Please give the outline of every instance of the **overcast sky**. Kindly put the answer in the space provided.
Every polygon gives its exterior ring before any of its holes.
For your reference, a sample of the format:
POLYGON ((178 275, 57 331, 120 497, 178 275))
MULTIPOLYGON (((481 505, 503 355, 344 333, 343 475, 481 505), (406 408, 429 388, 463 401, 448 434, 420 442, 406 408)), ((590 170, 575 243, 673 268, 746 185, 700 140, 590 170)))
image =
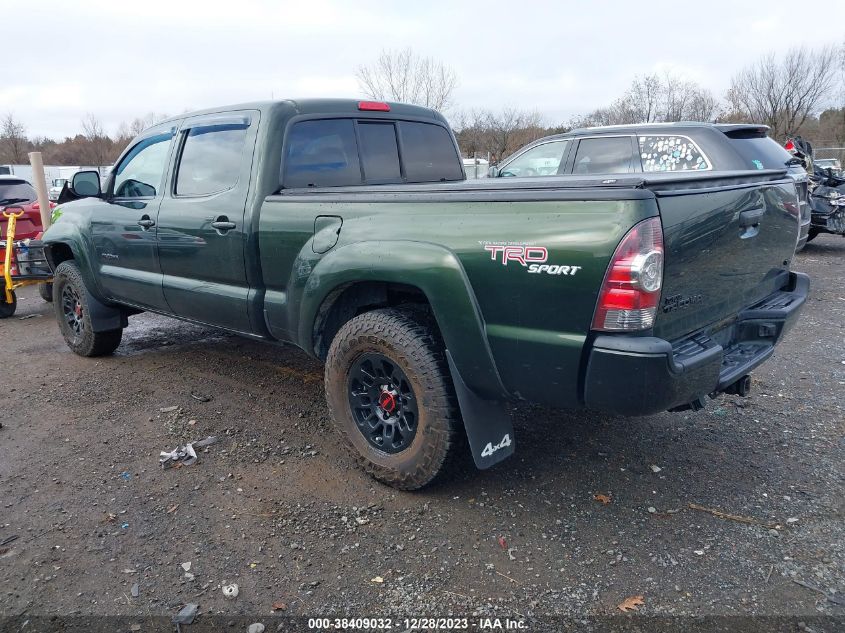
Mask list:
POLYGON ((845 1, 822 2, 813 14, 795 0, 682 2, 616 1, 569 2, 462 0, 416 2, 301 0, 290 2, 263 0, 143 0, 128 2, 121 0, 0 0, 0 12, 5 34, 0 72, 0 116, 11 110, 26 126, 28 134, 60 137, 76 133, 86 112, 96 113, 110 134, 124 121, 151 111, 175 115, 186 110, 261 99, 318 96, 361 96, 355 77, 356 66, 373 60, 382 49, 410 48, 452 66, 460 79, 455 98, 458 108, 513 106, 540 111, 551 124, 606 104, 625 90, 634 75, 669 70, 696 81, 722 96, 734 71, 765 54, 794 46, 842 43, 845 38, 845 1))

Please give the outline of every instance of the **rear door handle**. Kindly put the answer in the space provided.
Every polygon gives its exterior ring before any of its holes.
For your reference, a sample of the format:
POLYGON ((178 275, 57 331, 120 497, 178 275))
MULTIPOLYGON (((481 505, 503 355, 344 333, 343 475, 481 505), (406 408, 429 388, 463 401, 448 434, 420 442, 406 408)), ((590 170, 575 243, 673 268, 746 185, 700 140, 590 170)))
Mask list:
POLYGON ((739 225, 744 228, 749 227, 753 227, 759 225, 765 213, 765 209, 761 208, 741 212, 739 215, 739 225))
POLYGON ((147 216, 144 216, 136 223, 140 226, 145 230, 147 230, 154 226, 155 226, 155 222, 147 216))
POLYGON ((236 224, 228 220, 227 216, 219 216, 211 225, 214 229, 220 232, 225 232, 236 228, 236 224))

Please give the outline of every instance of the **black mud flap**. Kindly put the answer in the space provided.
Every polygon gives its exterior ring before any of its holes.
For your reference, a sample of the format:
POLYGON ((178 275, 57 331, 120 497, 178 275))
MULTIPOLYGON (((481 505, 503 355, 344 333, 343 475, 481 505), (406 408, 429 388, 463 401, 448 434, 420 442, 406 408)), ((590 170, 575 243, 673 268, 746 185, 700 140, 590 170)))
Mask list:
POLYGON ((85 289, 88 306, 88 313, 91 320, 92 328, 92 332, 102 332, 125 328, 128 326, 128 319, 126 313, 121 309, 111 306, 104 305, 91 295, 87 288, 85 289))
POLYGON ((514 432, 511 420, 504 402, 485 400, 480 398, 468 388, 456 367, 448 349, 446 353, 474 462, 479 469, 487 469, 502 461, 513 454, 515 450, 514 432))

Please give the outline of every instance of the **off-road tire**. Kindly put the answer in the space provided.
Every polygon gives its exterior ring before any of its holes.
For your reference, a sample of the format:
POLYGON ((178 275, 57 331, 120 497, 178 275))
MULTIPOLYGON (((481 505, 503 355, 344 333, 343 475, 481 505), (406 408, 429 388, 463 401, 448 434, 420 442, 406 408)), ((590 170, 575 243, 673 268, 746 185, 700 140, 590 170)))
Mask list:
POLYGON ((43 283, 38 285, 38 290, 39 294, 44 301, 49 303, 53 301, 53 285, 52 281, 47 283, 43 283))
POLYGON ((442 343, 433 327, 425 323, 425 319, 408 311, 396 309, 379 309, 356 316, 342 326, 332 341, 328 354, 325 372, 325 386, 330 414, 351 453, 366 472, 383 483, 402 490, 415 490, 432 483, 439 474, 449 471, 459 445, 460 414, 442 343), (409 446, 397 453, 387 453, 372 446, 357 426, 348 397, 350 371, 358 358, 367 353, 381 354, 396 364, 406 375, 414 392, 418 414, 416 432, 409 446))
POLYGON ((12 304, 6 303, 5 290, 5 282, 0 285, 0 319, 9 318, 15 314, 17 305, 17 299, 16 294, 12 290, 12 304))
POLYGON ((122 336, 122 329, 99 332, 94 332, 91 321, 86 289, 80 272, 74 261, 70 260, 60 263, 54 274, 53 291, 53 304, 59 328, 69 348, 78 355, 88 357, 104 356, 112 354, 120 344, 122 336), (78 333, 73 330, 65 315, 65 302, 62 295, 67 287, 77 296, 81 309, 81 315, 79 315, 80 329, 78 333))

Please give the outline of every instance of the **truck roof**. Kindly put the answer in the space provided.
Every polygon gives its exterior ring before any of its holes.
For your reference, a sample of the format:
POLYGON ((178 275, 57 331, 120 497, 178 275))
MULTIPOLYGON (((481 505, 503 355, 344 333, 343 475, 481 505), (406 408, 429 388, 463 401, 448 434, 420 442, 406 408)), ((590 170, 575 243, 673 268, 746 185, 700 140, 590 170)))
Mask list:
POLYGON ((709 128, 716 129, 726 134, 742 130, 766 132, 770 129, 767 125, 745 123, 733 124, 723 124, 687 121, 679 122, 629 124, 579 128, 557 135, 559 137, 627 133, 640 133, 652 131, 664 133, 670 130, 674 130, 694 128, 709 128))
POLYGON ((354 116, 366 112, 367 116, 380 116, 390 119, 404 116, 436 120, 445 124, 445 118, 438 112, 430 108, 395 102, 378 102, 387 104, 391 110, 384 112, 360 109, 359 104, 373 101, 368 99, 334 98, 305 98, 301 99, 270 100, 249 102, 215 107, 184 113, 169 118, 156 125, 198 115, 211 114, 250 109, 259 111, 263 113, 286 108, 293 108, 296 114, 334 114, 346 116, 354 116))

